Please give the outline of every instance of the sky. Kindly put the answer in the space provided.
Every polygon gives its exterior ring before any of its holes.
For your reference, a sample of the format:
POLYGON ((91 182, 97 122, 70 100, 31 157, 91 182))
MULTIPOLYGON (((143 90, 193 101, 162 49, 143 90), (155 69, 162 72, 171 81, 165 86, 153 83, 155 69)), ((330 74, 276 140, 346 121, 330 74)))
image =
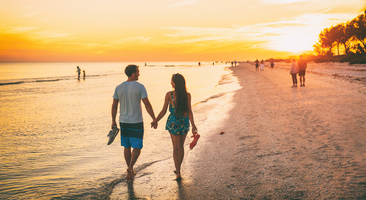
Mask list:
POLYGON ((81 61, 100 62, 137 61, 141 62, 158 61, 212 61, 249 60, 273 58, 280 58, 307 53, 313 53, 313 45, 317 42, 319 34, 324 28, 351 20, 366 10, 366 0, 0 0, 0 62, 13 61, 44 61, 67 62, 81 61))

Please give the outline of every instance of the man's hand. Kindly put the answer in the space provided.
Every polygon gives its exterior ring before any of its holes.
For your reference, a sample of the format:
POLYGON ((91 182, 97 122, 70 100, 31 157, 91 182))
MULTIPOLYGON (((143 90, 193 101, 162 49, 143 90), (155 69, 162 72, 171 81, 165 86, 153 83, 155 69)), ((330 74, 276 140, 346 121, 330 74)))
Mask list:
POLYGON ((116 121, 112 122, 111 128, 112 130, 115 125, 116 127, 116 122, 114 122, 116 121))
POLYGON ((155 129, 157 129, 158 123, 154 121, 151 123, 151 127, 155 129))

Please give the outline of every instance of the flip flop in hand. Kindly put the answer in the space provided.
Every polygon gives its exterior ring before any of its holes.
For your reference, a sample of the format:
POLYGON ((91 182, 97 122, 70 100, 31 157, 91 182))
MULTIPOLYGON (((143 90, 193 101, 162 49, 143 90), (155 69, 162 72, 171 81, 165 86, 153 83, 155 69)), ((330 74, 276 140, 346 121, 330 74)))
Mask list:
POLYGON ((193 132, 193 135, 190 137, 194 138, 192 142, 190 144, 190 148, 192 151, 193 147, 195 147, 197 143, 197 142, 200 137, 201 136, 197 133, 193 132))

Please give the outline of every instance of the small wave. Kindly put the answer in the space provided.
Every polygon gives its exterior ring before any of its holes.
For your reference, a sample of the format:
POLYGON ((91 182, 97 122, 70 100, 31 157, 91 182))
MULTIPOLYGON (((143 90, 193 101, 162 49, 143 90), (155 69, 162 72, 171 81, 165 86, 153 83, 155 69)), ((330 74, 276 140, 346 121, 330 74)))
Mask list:
POLYGON ((37 80, 34 82, 51 82, 58 81, 61 79, 53 79, 49 80, 37 80))
MULTIPOLYGON (((34 83, 38 83, 55 82, 65 80, 69 80, 78 79, 74 76, 66 76, 62 77, 54 77, 36 78, 12 80, 2 80, 5 82, 0 82, 0 86, 13 85, 19 84, 34 83)), ((89 75, 85 77, 86 79, 89 78, 96 78, 98 77, 112 75, 110 74, 100 74, 98 75, 89 75)))
POLYGON ((222 92, 224 93, 220 93, 212 96, 208 98, 193 105, 194 106, 199 105, 197 104, 205 103, 212 99, 218 98, 227 94, 231 92, 222 92))
POLYGON ((18 81, 16 82, 10 82, 4 83, 0 83, 0 87, 2 85, 12 85, 26 83, 23 81, 18 81))
MULTIPOLYGON (((112 193, 114 188, 120 183, 125 181, 128 183, 126 178, 126 174, 122 174, 121 177, 115 178, 103 183, 101 183, 101 186, 97 188, 90 189, 86 188, 82 191, 79 191, 81 192, 76 194, 72 194, 56 197, 51 198, 53 199, 109 199, 109 197, 112 193)), ((136 172, 139 172, 145 169, 155 163, 170 159, 170 157, 168 158, 154 161, 147 163, 145 163, 135 168, 136 172)))
POLYGON ((0 81, 0 86, 11 85, 21 84, 30 83, 34 83, 49 82, 53 82, 62 80, 66 80, 66 78, 64 79, 56 78, 58 79, 31 79, 19 81, 18 80, 16 81, 3 82, 2 84, 0 81))

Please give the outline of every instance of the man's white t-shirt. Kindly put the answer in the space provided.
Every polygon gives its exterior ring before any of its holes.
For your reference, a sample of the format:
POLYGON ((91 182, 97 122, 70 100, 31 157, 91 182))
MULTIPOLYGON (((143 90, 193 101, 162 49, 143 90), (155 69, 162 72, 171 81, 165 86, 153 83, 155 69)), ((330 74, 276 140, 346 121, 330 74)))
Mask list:
POLYGON ((114 99, 118 99, 120 103, 120 117, 119 121, 123 123, 138 123, 143 122, 142 112, 141 105, 141 99, 143 99, 147 97, 147 93, 145 87, 141 83, 134 81, 126 82, 128 81, 126 81, 117 86, 114 93, 113 97, 114 99))

